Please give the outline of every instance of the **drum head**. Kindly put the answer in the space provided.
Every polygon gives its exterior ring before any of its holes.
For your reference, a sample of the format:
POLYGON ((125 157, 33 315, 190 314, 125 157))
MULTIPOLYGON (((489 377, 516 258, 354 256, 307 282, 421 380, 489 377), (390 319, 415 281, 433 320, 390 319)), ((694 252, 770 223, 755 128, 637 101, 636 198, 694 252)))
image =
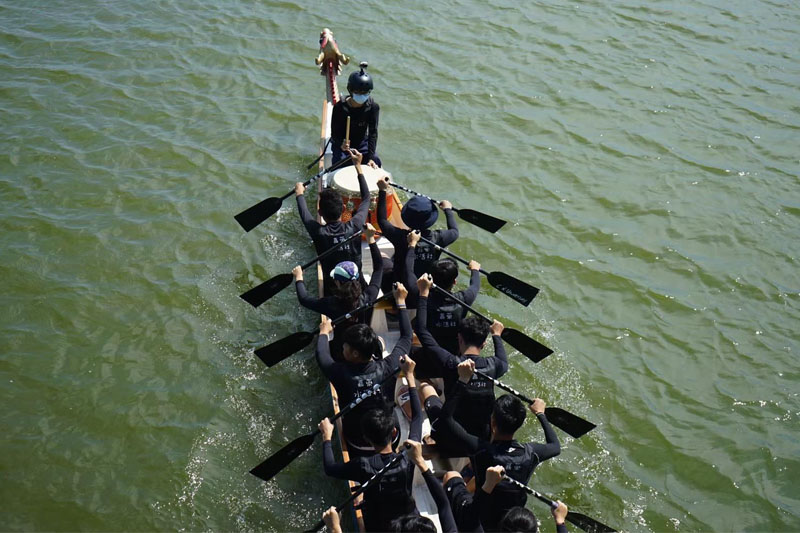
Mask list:
MULTIPOLYGON (((356 170, 354 166, 349 166, 335 171, 329 177, 332 187, 348 196, 359 197, 359 188, 356 170)), ((365 180, 372 196, 377 196, 378 190, 377 181, 385 176, 391 177, 390 173, 382 169, 374 169, 366 165, 362 165, 362 171, 364 172, 365 180)))

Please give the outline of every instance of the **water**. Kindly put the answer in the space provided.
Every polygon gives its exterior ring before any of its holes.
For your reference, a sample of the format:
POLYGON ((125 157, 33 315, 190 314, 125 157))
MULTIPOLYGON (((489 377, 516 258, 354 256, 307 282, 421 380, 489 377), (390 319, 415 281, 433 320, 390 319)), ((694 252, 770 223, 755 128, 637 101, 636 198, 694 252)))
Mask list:
MULTIPOLYGON (((313 64, 320 29, 331 27, 344 53, 370 62, 382 111, 379 154, 400 183, 510 220, 496 236, 464 223, 454 251, 543 288, 528 309, 487 287, 477 306, 553 347, 557 353, 536 366, 516 353, 507 381, 596 422, 598 429, 577 441, 565 436, 563 454, 538 470, 532 485, 580 511, 626 531, 800 531, 797 328, 800 316, 798 155, 800 61, 797 54, 800 9, 792 2, 590 2, 559 4, 492 1, 312 3, 172 0, 80 2, 0 0, 0 179, 2 272, 0 386, 3 402, 0 465, 0 530, 294 530, 311 524, 323 509, 345 498, 344 486, 322 475, 318 445, 267 485, 246 471, 292 438, 311 430, 329 410, 327 391, 309 351, 267 371, 249 350, 316 322, 288 290, 254 311, 236 295, 314 255, 290 201, 271 221, 245 235, 231 216, 267 196, 286 193, 316 154, 323 83, 313 64)), ((528 423, 522 437, 541 439, 541 430, 528 423)), ((533 501, 528 506, 544 517, 547 509, 533 501)))

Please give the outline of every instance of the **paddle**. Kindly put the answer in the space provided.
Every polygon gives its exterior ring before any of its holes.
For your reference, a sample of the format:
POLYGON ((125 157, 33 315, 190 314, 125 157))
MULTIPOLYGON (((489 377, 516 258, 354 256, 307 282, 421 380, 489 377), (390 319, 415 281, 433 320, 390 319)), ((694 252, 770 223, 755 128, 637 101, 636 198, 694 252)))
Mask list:
MULTIPOLYGON (((277 452, 249 471, 250 473, 263 480, 268 481, 287 466, 313 444, 316 436, 321 433, 318 428, 315 431, 297 438, 282 448, 277 452)), ((329 420, 332 422, 350 412, 362 402, 371 396, 379 393, 381 386, 398 373, 400 369, 397 368, 380 382, 376 384, 369 390, 363 393, 355 399, 338 413, 329 420)))
MULTIPOLYGON (((528 306, 538 293, 539 289, 526 283, 503 272, 490 272, 480 269, 480 273, 484 274, 491 285, 500 291, 524 306, 528 306)), ((442 247, 430 240, 420 236, 420 240, 431 245, 437 250, 446 254, 466 265, 470 265, 468 261, 462 258, 443 247, 442 247)))
MULTIPOLYGON (((496 232, 506 224, 506 221, 478 211, 462 208, 458 209, 453 206, 453 209, 459 216, 463 220, 473 224, 483 229, 492 233, 496 232)), ((408 188, 398 184, 389 182, 389 185, 415 195, 425 197, 438 204, 439 202, 428 196, 414 191, 408 188)))
MULTIPOLYGON (((283 273, 275 276, 239 296, 254 307, 257 307, 291 284, 294 276, 290 273, 283 273)), ((301 266, 303 270, 331 254, 339 248, 353 240, 361 235, 362 230, 359 230, 351 236, 327 250, 313 259, 301 266)))
MULTIPOLYGON (((505 327, 501 334, 501 338, 517 350, 534 362, 537 363, 545 358, 554 351, 521 332, 513 328, 505 327)), ((478 316, 482 318, 491 324, 493 320, 484 315, 453 295, 452 293, 434 284, 431 286, 478 316)))
MULTIPOLYGON (((316 331, 308 332, 302 331, 290 335, 263 347, 257 349, 253 352, 269 367, 273 366, 309 345, 318 332, 316 331)), ((392 294, 386 294, 373 302, 359 307, 339 317, 332 321, 332 325, 334 326, 370 308, 380 301, 390 298, 392 294)))
MULTIPOLYGON (((568 511, 565 519, 581 529, 590 533, 615 533, 616 530, 592 518, 582 514, 571 511, 568 511)), ((527 492, 554 509, 559 506, 556 502, 524 484, 507 476, 504 476, 505 479, 527 492)))
MULTIPOLYGON (((579 438, 596 427, 596 425, 586 420, 563 409, 556 407, 545 407, 545 414, 549 422, 558 427, 574 438, 579 438)), ((533 404, 534 401, 511 387, 481 371, 475 369, 475 373, 486 379, 492 381, 495 385, 517 397, 528 405, 533 404)))
MULTIPOLYGON (((271 197, 264 200, 241 212, 234 217, 243 229, 248 232, 256 227, 279 210, 283 201, 294 194, 294 189, 282 197, 271 197)), ((305 187, 318 179, 323 175, 336 169, 350 162, 351 158, 345 158, 322 170, 314 176, 303 183, 305 187)))
POLYGON ((325 152, 330 144, 332 140, 332 138, 328 138, 328 139, 326 143, 321 151, 320 155, 311 163, 306 166, 306 169, 309 170, 316 164, 325 156, 325 152))
MULTIPOLYGON (((350 497, 336 507, 336 512, 338 513, 342 511, 345 507, 368 489, 370 485, 382 477, 385 472, 396 465, 405 456, 405 452, 396 456, 368 480, 363 483, 350 497)), ((320 519, 312 528, 305 530, 305 533, 313 533, 324 527, 324 521, 320 519)))

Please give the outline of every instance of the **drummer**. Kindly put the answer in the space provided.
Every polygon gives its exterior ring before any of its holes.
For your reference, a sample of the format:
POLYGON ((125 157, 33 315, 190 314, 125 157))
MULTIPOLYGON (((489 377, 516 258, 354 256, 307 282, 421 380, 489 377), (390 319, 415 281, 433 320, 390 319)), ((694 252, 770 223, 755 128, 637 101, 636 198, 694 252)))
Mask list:
MULTIPOLYGON (((447 224, 447 230, 433 230, 429 229, 438 220, 438 212, 435 202, 423 196, 413 196, 403 207, 401 213, 402 220, 408 228, 420 231, 422 237, 442 247, 448 246, 457 240, 459 232, 452 206, 449 201, 444 200, 439 203, 439 207, 444 211, 447 224)), ((377 220, 382 233, 394 245, 394 279, 400 282, 404 281, 405 258, 408 247, 407 238, 408 231, 393 225, 387 218, 387 195, 389 191, 389 177, 378 180, 379 193, 377 207, 377 220)), ((430 273, 433 263, 439 259, 441 253, 428 243, 421 241, 415 246, 414 277, 418 278, 422 273, 430 273)))
MULTIPOLYGON (((364 156, 357 150, 351 149, 349 153, 357 173, 361 199, 361 203, 348 222, 341 221, 344 208, 341 194, 333 188, 326 188, 319 193, 319 213, 325 221, 324 225, 317 222, 308 209, 304 196, 305 186, 300 182, 296 183, 295 192, 299 213, 302 221, 313 241, 318 255, 335 246, 363 228, 368 215, 370 193, 361 165, 364 156)), ((323 272, 332 272, 339 262, 352 261, 361 272, 361 241, 357 239, 340 247, 338 251, 320 260, 323 272)), ((332 279, 326 277, 326 293, 330 291, 332 279)))
POLYGON ((350 94, 344 99, 334 105, 331 124, 332 164, 349 156, 348 151, 351 145, 364 154, 363 162, 376 169, 382 166, 381 161, 376 153, 378 134, 379 106, 370 95, 374 85, 371 77, 365 70, 368 66, 367 62, 362 62, 360 71, 351 73, 348 80, 347 89, 350 94), (347 121, 350 117, 349 141, 348 142, 347 121))

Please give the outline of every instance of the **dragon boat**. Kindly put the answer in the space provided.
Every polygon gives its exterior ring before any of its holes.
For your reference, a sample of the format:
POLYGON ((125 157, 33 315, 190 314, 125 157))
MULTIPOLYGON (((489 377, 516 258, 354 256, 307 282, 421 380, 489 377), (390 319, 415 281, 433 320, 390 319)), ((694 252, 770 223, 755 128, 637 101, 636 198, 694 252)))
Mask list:
MULTIPOLYGON (((322 107, 320 145, 320 170, 330 167, 332 155, 330 144, 333 106, 341 99, 336 77, 341 73, 342 65, 349 63, 349 58, 340 52, 329 29, 324 29, 320 36, 320 53, 316 60, 325 81, 325 93, 322 107)), ((342 219, 346 221, 360 202, 358 182, 354 167, 348 166, 323 176, 318 191, 326 187, 333 187, 341 192, 345 205, 342 219)), ((384 357, 390 353, 400 336, 397 320, 392 319, 392 302, 380 301, 373 309, 370 326, 385 342, 384 357)), ((415 470, 412 493, 420 514, 430 518, 441 531, 436 505, 419 471, 415 470)), ((377 180, 391 174, 384 169, 373 169, 364 164, 363 171, 371 192, 371 205, 368 220, 377 227, 375 211, 378 191, 377 180)), ((398 227, 406 227, 400 216, 402 205, 396 194, 388 194, 387 199, 387 217, 392 224, 398 227)), ((373 270, 371 255, 366 241, 362 240, 362 272, 368 282, 373 270)), ((338 440, 344 461, 350 461, 351 454, 342 431, 341 417, 336 422, 338 440)), ((399 405, 395 405, 395 412, 401 428, 401 442, 406 441, 409 431, 409 424, 399 405)), ((438 466, 440 470, 450 468, 436 459, 435 447, 425 446, 425 453, 431 469, 438 466)), ((352 518, 359 531, 365 531, 362 514, 358 506, 360 497, 352 503, 352 518)), ((383 255, 392 259, 394 252, 392 244, 386 238, 378 237, 377 244, 383 255)), ((340 409, 337 392, 331 383, 330 390, 334 413, 338 413, 340 409)), ((326 274, 318 263, 317 270, 319 295, 323 294, 324 278, 326 274)), ((426 416, 423 425, 423 435, 430 434, 430 424, 426 416)), ((348 481, 349 491, 357 491, 358 483, 348 481)), ((402 384, 402 378, 398 378, 398 392, 402 384)), ((317 221, 324 223, 320 216, 317 221)))
MULTIPOLYGON (((341 98, 336 82, 342 67, 350 60, 340 52, 328 28, 320 34, 320 52, 316 60, 325 81, 325 90, 322 105, 319 156, 318 160, 320 171, 304 183, 305 187, 319 179, 317 202, 319 207, 319 193, 328 186, 340 190, 344 202, 342 220, 347 220, 362 202, 355 167, 342 167, 344 160, 332 165, 331 125, 334 106, 341 98)), ((320 432, 315 431, 294 439, 251 470, 251 474, 267 482, 311 446, 320 432)), ((370 317, 370 326, 383 341, 384 358, 394 349, 400 337, 399 321, 392 305, 380 295, 370 317)), ((253 351, 270 368, 308 345, 314 338, 314 332, 300 331, 253 351)), ((492 286, 524 306, 529 305, 539 289, 503 272, 480 271, 492 286)), ((250 231, 279 210, 283 201, 294 194, 294 189, 281 197, 269 197, 234 216, 245 231, 250 231)), ((506 327, 500 335, 505 342, 536 364, 554 351, 520 331, 506 327)), ((545 411, 551 424, 576 439, 594 429, 596 425, 564 409, 548 406, 545 411)), ((292 275, 284 273, 273 277, 239 296, 256 308, 292 283, 292 275)), ((412 495, 420 515, 428 517, 441 532, 441 525, 435 503, 420 472, 415 469, 412 484, 412 495)), ((336 389, 331 382, 330 391, 339 444, 344 462, 350 461, 352 453, 371 454, 373 450, 349 450, 350 445, 343 437, 341 417, 352 410, 364 397, 357 398, 347 406, 340 406, 336 389)), ((351 481, 347 483, 352 495, 336 509, 340 511, 350 509, 355 530, 366 531, 360 507, 361 495, 371 482, 387 470, 397 457, 361 487, 351 481)), ((422 453, 431 471, 461 470, 469 461, 467 457, 446 457, 439 454, 434 443, 423 444, 422 453)), ((395 414, 400 426, 400 442, 407 440, 410 427, 403 408, 408 399, 405 377, 396 378, 395 393, 395 414)), ((460 218, 493 233, 499 230, 507 221, 470 209, 454 209, 460 218)), ((363 170, 370 192, 370 205, 368 220, 377 225, 376 209, 379 180, 391 175, 384 169, 376 169, 366 166, 363 170)), ((590 533, 614 533, 614 529, 580 513, 569 511, 565 519, 590 533)), ((387 194, 387 217, 394 226, 407 229, 401 218, 401 203, 395 193, 387 194)), ((367 283, 374 270, 368 244, 362 239, 362 273, 367 283)), ((317 262, 318 293, 324 295, 325 275, 318 261, 333 251, 329 250, 299 268, 306 269, 317 262)), ((497 386, 528 404, 535 401, 489 375, 477 372, 497 386)), ((553 509, 558 507, 557 503, 518 481, 508 479, 553 509)), ((392 260, 395 251, 391 243, 381 237, 376 242, 384 259, 392 260)), ((450 294, 450 296, 474 314, 491 323, 491 319, 450 294)), ((431 424, 423 410, 422 440, 431 433, 431 424)), ((436 248, 464 264, 469 262, 447 250, 436 248)), ((393 183, 394 187, 413 194, 421 194, 393 183)), ((360 237, 358 233, 343 241, 348 243, 360 237)), ((373 384, 372 393, 376 393, 382 384, 373 384)), ((316 531, 325 525, 320 521, 311 531, 316 531)), ((354 315, 349 314, 344 317, 336 317, 336 322, 354 315)), ((409 310, 409 318, 413 318, 415 310, 409 310)), ((361 63, 362 73, 367 63, 361 63)), ((363 311, 366 306, 353 311, 363 311)))
MULTIPOLYGON (((341 99, 336 79, 349 59, 340 52, 331 32, 326 27, 320 35, 320 52, 316 60, 325 81, 325 89, 322 107, 318 174, 305 182, 306 186, 319 179, 317 202, 319 207, 319 192, 329 186, 341 191, 344 204, 342 220, 348 220, 361 201, 356 169, 342 161, 332 165, 331 126, 334 105, 341 99)), ((267 482, 312 445, 319 430, 294 439, 249 472, 267 482)), ((399 320, 391 305, 380 294, 370 317, 370 326, 383 341, 384 358, 394 349, 400 337, 399 320)), ((258 349, 254 353, 268 366, 272 366, 308 346, 316 335, 302 330, 258 349)), ((524 306, 529 305, 539 289, 503 272, 480 271, 492 286, 524 306)), ((291 191, 281 197, 270 197, 237 214, 235 218, 245 231, 250 231, 279 210, 283 201, 295 193, 291 191)), ((554 351, 519 331, 506 326, 500 335, 504 341, 533 362, 539 362, 554 351)), ((577 439, 595 428, 594 424, 561 408, 549 406, 545 410, 550 423, 577 439)), ((239 296, 256 308, 292 283, 292 274, 279 274, 239 296)), ((415 469, 412 484, 412 495, 420 515, 428 517, 441 532, 441 525, 435 503, 420 472, 415 469)), ((343 437, 341 416, 352 410, 365 396, 341 408, 336 388, 330 383, 331 400, 337 429, 337 436, 344 462, 351 461, 352 451, 359 455, 372 454, 373 450, 349 450, 350 445, 343 437)), ((351 509, 354 527, 359 531, 366 531, 360 507, 361 495, 371 482, 386 471, 395 459, 361 487, 351 481, 347 483, 352 495, 338 507, 339 511, 351 509)), ((468 462, 467 457, 445 457, 437 453, 435 444, 423 445, 423 455, 431 471, 461 470, 468 462)), ((395 414, 400 426, 400 442, 407 440, 410 427, 403 408, 408 399, 405 377, 396 378, 395 393, 395 414)), ((384 169, 376 169, 366 166, 363 170, 370 192, 370 205, 368 220, 377 225, 376 209, 379 180, 391 175, 384 169)), ((453 208, 461 218, 492 233, 500 229, 505 221, 475 210, 453 208)), ((571 511, 565 516, 566 520, 591 533, 612 532, 616 530, 585 515, 571 511)), ((394 194, 387 194, 387 217, 394 226, 408 229, 402 221, 400 199, 394 194)), ((367 283, 374 270, 368 244, 361 239, 362 273, 367 283)), ((535 403, 532 399, 489 375, 480 373, 485 379, 528 404, 535 403)), ((318 261, 333 251, 329 250, 299 268, 305 269, 317 262, 318 293, 324 295, 325 275, 318 261)), ((554 501, 517 481, 509 480, 555 510, 557 505, 554 501)), ((384 259, 392 260, 395 251, 391 243, 381 237, 376 242, 384 259)), ((422 440, 431 433, 431 424, 423 410, 422 440)), ((465 303, 449 295, 474 314, 491 323, 491 319, 465 303)), ((467 265, 466 260, 443 248, 436 248, 467 265)), ((394 187, 413 194, 420 194, 393 183, 394 187)), ((372 393, 377 392, 382 384, 373 384, 372 393)), ((343 242, 350 242, 360 237, 358 233, 343 242)), ((311 532, 322 528, 324 524, 320 521, 311 532)), ((352 315, 335 317, 337 322, 352 315)), ((410 319, 416 312, 409 310, 410 319)))

